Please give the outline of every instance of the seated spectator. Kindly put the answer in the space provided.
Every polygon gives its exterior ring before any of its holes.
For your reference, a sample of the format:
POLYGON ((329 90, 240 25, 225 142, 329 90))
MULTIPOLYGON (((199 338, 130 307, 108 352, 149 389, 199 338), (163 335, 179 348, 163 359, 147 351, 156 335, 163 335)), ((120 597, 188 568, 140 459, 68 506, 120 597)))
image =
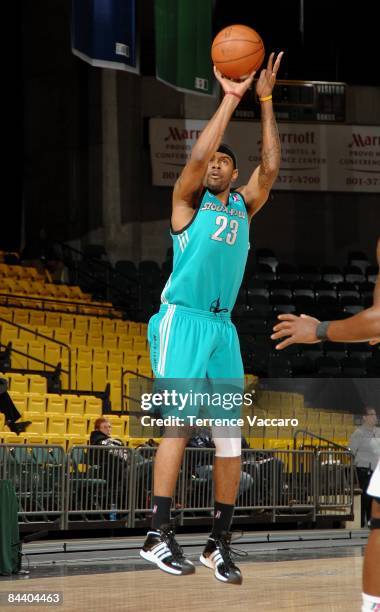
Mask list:
POLYGON ((120 447, 124 447, 126 445, 120 439, 111 437, 111 433, 112 429, 112 425, 109 420, 105 417, 100 417, 95 421, 94 428, 90 435, 90 445, 101 446, 119 447, 121 451, 119 451, 112 453, 119 456, 119 457, 127 459, 127 455, 120 447))

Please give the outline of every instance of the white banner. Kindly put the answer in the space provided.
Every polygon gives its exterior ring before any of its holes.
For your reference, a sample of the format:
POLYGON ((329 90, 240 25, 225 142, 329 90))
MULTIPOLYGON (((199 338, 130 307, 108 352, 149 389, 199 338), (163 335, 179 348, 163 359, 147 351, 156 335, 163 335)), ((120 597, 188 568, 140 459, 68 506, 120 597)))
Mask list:
MULTIPOLYGON (((279 129, 282 146, 282 161, 278 177, 273 188, 281 190, 341 191, 380 193, 380 127, 370 126, 358 126, 279 123, 279 129)), ((173 185, 190 155, 192 148, 207 121, 155 118, 150 120, 150 139, 153 185, 168 186, 173 185)), ((261 123, 233 122, 229 124, 224 141, 232 147, 238 158, 239 178, 236 186, 245 184, 254 169, 260 163, 261 123)))

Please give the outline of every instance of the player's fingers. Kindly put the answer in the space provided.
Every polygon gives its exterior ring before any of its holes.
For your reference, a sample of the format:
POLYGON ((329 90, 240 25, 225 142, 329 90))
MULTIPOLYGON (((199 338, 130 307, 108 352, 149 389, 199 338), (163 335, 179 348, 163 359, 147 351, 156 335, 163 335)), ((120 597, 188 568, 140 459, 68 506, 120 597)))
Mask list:
POLYGON ((267 65, 267 68, 268 72, 272 72, 273 68, 273 64, 274 54, 275 56, 274 52, 272 52, 269 57, 267 65))
POLYGON ((283 57, 284 53, 282 50, 278 55, 276 59, 275 63, 273 67, 272 72, 276 75, 280 65, 282 57, 283 57))
POLYGON ((222 76, 220 72, 216 67, 214 64, 213 70, 214 68, 214 73, 217 79, 219 80, 223 77, 222 76))
POLYGON ((293 326, 288 322, 281 322, 283 323, 276 324, 273 328, 273 330, 274 332, 284 330, 288 330, 289 332, 292 330, 293 326))
POLYGON ((288 338, 288 339, 282 342, 274 347, 278 350, 281 350, 295 343, 295 342, 292 338, 288 338))
POLYGON ((278 315, 278 319, 282 321, 295 321, 297 318, 297 316, 289 313, 284 313, 286 314, 282 314, 278 315))
POLYGON ((291 330, 283 329, 284 330, 280 330, 270 336, 272 340, 275 340, 291 336, 292 334, 291 330))

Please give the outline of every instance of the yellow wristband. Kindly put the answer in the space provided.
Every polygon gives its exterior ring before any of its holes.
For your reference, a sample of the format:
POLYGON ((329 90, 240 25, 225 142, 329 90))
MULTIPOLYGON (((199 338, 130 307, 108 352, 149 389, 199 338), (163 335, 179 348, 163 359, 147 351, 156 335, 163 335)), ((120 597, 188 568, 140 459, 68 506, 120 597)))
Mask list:
POLYGON ((271 95, 261 98, 258 99, 262 102, 264 102, 272 99, 272 95, 271 95))

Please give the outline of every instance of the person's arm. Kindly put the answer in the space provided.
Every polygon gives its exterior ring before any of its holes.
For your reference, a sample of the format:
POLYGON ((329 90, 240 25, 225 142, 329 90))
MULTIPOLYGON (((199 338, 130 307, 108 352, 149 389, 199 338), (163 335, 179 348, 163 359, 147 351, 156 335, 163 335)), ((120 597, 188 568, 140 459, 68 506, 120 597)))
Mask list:
MULTIPOLYGON (((351 317, 346 319, 329 322, 327 329, 327 340, 335 342, 357 342, 370 341, 372 345, 380 341, 380 238, 377 244, 377 260, 379 264, 379 271, 375 285, 373 306, 351 317)), ((279 350, 296 343, 315 343, 319 341, 317 337, 317 329, 320 322, 318 319, 305 315, 297 316, 290 314, 284 314, 277 317, 282 322, 274 326, 271 337, 274 341, 286 337, 288 338, 275 347, 279 350)))
POLYGON ((266 69, 262 70, 256 86, 256 92, 260 102, 261 108, 262 139, 261 160, 260 165, 255 169, 246 185, 238 188, 245 200, 250 217, 257 213, 267 200, 271 189, 277 177, 281 160, 281 146, 275 117, 273 109, 272 94, 283 53, 284 52, 280 52, 273 66, 274 53, 271 54, 266 69))
POLYGON ((172 207, 172 227, 176 232, 183 228, 191 219, 194 213, 194 204, 202 189, 204 176, 209 162, 221 143, 226 128, 241 98, 252 83, 255 72, 242 82, 237 83, 223 78, 214 66, 214 72, 223 89, 225 95, 219 107, 202 132, 192 150, 190 159, 176 182, 173 192, 172 207))
POLYGON ((359 448, 360 442, 360 436, 358 430, 357 430, 351 435, 348 446, 352 453, 354 457, 355 458, 359 448))

